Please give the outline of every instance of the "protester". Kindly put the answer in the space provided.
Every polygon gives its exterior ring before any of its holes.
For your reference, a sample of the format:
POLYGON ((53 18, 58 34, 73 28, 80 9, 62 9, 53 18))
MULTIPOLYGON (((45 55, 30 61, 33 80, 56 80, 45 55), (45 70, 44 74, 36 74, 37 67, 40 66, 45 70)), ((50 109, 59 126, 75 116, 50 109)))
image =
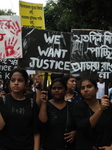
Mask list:
POLYGON ((32 91, 31 91, 27 94, 34 99, 35 100, 36 100, 37 105, 40 106, 40 101, 41 103, 40 98, 38 95, 40 95, 41 91, 43 88, 43 77, 41 73, 40 72, 34 76, 33 81, 33 86, 32 91))
POLYGON ((74 115, 76 123, 78 128, 77 131, 76 146, 76 150, 99 150, 97 149, 111 150, 112 148, 111 144, 112 142, 112 103, 111 105, 107 95, 104 95, 101 100, 96 99, 96 94, 98 89, 97 86, 96 80, 92 79, 81 79, 79 87, 80 87, 80 91, 82 95, 84 98, 84 100, 77 103, 75 105, 74 111, 75 111, 74 115))
POLYGON ((97 84, 98 90, 96 94, 96 98, 99 99, 101 99, 105 92, 105 83, 103 78, 98 78, 98 80, 97 84))
POLYGON ((25 95, 24 94, 25 91, 27 86, 28 80, 28 75, 26 71, 21 69, 14 69, 10 74, 10 84, 11 94, 9 94, 2 98, 1 96, 0 101, 0 113, 1 111, 0 118, 0 149, 3 150, 39 150, 40 145, 40 141, 39 126, 37 117, 38 115, 38 108, 36 103, 29 96, 25 95))
POLYGON ((27 93, 32 92, 33 92, 33 88, 32 90, 33 84, 33 80, 29 75, 28 82, 28 83, 26 91, 27 93))
POLYGON ((83 98, 79 92, 78 93, 77 86, 77 79, 76 78, 69 75, 64 75, 64 79, 67 85, 67 90, 65 96, 65 100, 71 102, 75 102, 73 103, 83 100, 83 98))
POLYGON ((44 123, 46 122, 43 134, 43 138, 42 149, 45 150, 75 150, 75 141, 76 130, 76 126, 73 115, 74 110, 73 105, 74 104, 70 102, 66 102, 64 99, 65 94, 67 89, 65 81, 64 82, 63 78, 58 78, 54 80, 51 85, 51 92, 53 99, 52 99, 48 101, 48 98, 47 91, 42 91, 41 98, 42 101, 41 104, 39 115, 39 119, 44 123))
POLYGON ((51 85, 53 81, 57 78, 61 78, 65 75, 64 74, 58 73, 51 73, 51 84, 49 86, 48 85, 46 89, 48 92, 48 100, 52 99, 51 90, 51 85))
POLYGON ((39 73, 35 75, 33 79, 33 91, 36 92, 36 89, 40 89, 38 88, 43 89, 43 80, 42 73, 41 72, 37 72, 39 73))
POLYGON ((1 91, 0 93, 0 97, 2 97, 6 95, 6 92, 5 91, 1 91))
POLYGON ((0 97, 2 97, 10 93, 9 85, 8 80, 3 80, 2 83, 2 89, 0 91, 0 97))

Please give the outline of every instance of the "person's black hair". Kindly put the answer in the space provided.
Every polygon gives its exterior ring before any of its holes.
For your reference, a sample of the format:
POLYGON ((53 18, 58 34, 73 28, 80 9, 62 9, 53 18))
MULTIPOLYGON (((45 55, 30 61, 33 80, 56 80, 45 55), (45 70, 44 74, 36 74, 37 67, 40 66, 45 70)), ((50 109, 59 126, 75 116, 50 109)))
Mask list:
POLYGON ((28 82, 30 86, 33 85, 33 80, 29 75, 28 80, 28 82))
POLYGON ((94 86, 96 89, 97 87, 97 83, 96 79, 90 78, 84 78, 80 80, 79 85, 79 90, 80 92, 82 82, 86 80, 90 81, 94 86))
POLYGON ((64 75, 63 77, 66 83, 67 83, 70 78, 75 78, 76 80, 78 79, 70 75, 64 75))
POLYGON ((28 72, 27 74, 26 70, 18 68, 14 69, 10 74, 10 80, 12 76, 15 72, 17 72, 21 73, 24 78, 26 83, 28 83, 28 72))
POLYGON ((55 80, 57 78, 61 78, 65 75, 64 74, 60 74, 52 73, 51 76, 51 81, 55 80))
POLYGON ((67 86, 64 80, 64 78, 56 78, 56 80, 55 78, 51 84, 51 88, 50 86, 51 89, 54 83, 59 82, 64 86, 65 90, 67 90, 67 86))
POLYGON ((65 80, 67 84, 67 81, 71 78, 70 75, 64 75, 63 77, 65 80))
POLYGON ((3 92, 4 90, 6 94, 9 93, 10 93, 9 80, 4 80, 3 83, 3 92))
MULTIPOLYGON (((65 81, 66 85, 68 81, 70 78, 75 78, 77 82, 77 77, 75 77, 71 75, 64 75, 63 77, 65 81)), ((75 91, 79 92, 78 89, 78 85, 76 81, 76 86, 75 91)))

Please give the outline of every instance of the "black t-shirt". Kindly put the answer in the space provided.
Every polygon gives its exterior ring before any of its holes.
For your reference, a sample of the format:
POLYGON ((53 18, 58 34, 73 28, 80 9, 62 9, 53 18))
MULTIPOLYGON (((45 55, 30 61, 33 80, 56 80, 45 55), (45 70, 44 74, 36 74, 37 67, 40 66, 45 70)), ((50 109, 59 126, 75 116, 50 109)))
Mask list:
POLYGON ((0 130, 0 149, 5 150, 33 150, 34 140, 33 142, 34 136, 33 138, 34 134, 39 133, 38 120, 37 118, 38 114, 38 108, 35 102, 27 96, 25 100, 17 100, 12 97, 11 94, 5 96, 5 102, 2 97, 1 99, 0 97, 0 107, 1 113, 5 122, 5 126, 1 132, 0 130))

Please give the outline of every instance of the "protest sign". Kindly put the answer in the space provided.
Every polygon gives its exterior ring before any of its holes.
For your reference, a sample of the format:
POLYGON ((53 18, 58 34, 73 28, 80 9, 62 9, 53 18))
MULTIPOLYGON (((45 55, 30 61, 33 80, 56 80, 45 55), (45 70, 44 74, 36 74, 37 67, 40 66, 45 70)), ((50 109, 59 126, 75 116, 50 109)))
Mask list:
POLYGON ((0 59, 13 58, 21 58, 22 56, 22 49, 21 34, 20 19, 20 17, 18 16, 0 16, 0 59))
POLYGON ((27 2, 19 1, 19 5, 21 20, 21 26, 24 27, 22 26, 32 28, 42 29, 45 29, 44 16, 44 12, 43 5, 41 4, 29 3, 27 2))
POLYGON ((0 80, 9 80, 10 73, 13 69, 17 68, 18 64, 18 59, 14 58, 16 59, 0 59, 0 80))
POLYGON ((109 79, 112 71, 112 33, 108 31, 95 31, 83 30, 72 30, 71 37, 71 66, 70 73, 74 76, 86 77, 91 76, 94 78, 101 77, 99 78, 109 79))
POLYGON ((66 33, 54 31, 41 30, 29 28, 24 28, 23 26, 22 30, 22 34, 23 42, 22 41, 23 47, 23 58, 20 58, 18 64, 20 68, 24 68, 30 70, 36 70, 52 72, 60 72, 69 73, 70 69, 70 33, 66 33))

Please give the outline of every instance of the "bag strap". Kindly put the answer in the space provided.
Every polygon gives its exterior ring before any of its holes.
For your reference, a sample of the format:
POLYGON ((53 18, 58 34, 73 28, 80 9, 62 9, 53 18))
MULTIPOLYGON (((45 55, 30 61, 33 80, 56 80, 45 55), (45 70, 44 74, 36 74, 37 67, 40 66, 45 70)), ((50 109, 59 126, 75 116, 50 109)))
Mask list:
MULTIPOLYGON (((31 108, 33 108, 34 103, 33 98, 30 98, 31 104, 31 108)), ((6 102, 6 96, 3 96, 2 98, 3 100, 4 105, 6 102)))
POLYGON ((6 97, 4 95, 2 98, 3 100, 4 105, 6 102, 6 97))

